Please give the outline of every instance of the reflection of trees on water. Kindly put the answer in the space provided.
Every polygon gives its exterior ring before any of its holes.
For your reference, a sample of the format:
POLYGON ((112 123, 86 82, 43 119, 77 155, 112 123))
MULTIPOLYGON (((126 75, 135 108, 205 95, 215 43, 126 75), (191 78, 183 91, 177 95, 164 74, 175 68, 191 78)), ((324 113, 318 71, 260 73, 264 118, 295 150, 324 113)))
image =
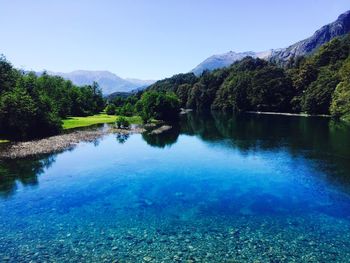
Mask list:
POLYGON ((93 143, 95 147, 99 146, 99 145, 101 141, 101 139, 97 138, 92 141, 92 143, 93 143))
POLYGON ((240 150, 243 154, 247 154, 252 151, 274 151, 282 149, 287 152, 292 156, 307 158, 318 162, 318 166, 327 171, 327 175, 334 175, 337 177, 330 180, 336 179, 339 183, 340 180, 350 182, 350 126, 340 122, 336 122, 327 118, 307 117, 291 117, 275 115, 258 115, 250 114, 234 115, 218 113, 203 116, 194 114, 186 114, 181 120, 181 133, 198 136, 205 141, 216 142, 240 150))
POLYGON ((50 155, 49 157, 41 158, 42 159, 33 158, 9 160, 0 160, 0 196, 6 197, 9 196, 15 192, 17 187, 17 184, 20 183, 24 186, 34 186, 38 184, 38 176, 43 173, 45 169, 50 167, 55 161, 55 155, 50 155))
POLYGON ((180 130, 180 129, 179 125, 172 124, 172 128, 159 134, 151 134, 146 132, 142 134, 142 138, 146 141, 148 145, 155 147, 161 148, 165 148, 166 146, 170 146, 176 142, 179 136, 180 130))
POLYGON ((285 146, 291 151, 298 150, 336 151, 339 155, 349 155, 350 139, 348 135, 350 131, 350 127, 340 123, 333 122, 326 118, 312 118, 262 115, 245 114, 243 115, 234 115, 215 113, 204 117, 193 114, 189 114, 182 119, 181 124, 181 132, 186 134, 199 136, 206 141, 214 141, 224 139, 230 139, 232 146, 236 147, 243 151, 248 150, 260 149, 271 150, 285 146))
POLYGON ((125 133, 117 133, 116 136, 116 140, 119 142, 117 143, 123 144, 129 139, 130 135, 125 133))

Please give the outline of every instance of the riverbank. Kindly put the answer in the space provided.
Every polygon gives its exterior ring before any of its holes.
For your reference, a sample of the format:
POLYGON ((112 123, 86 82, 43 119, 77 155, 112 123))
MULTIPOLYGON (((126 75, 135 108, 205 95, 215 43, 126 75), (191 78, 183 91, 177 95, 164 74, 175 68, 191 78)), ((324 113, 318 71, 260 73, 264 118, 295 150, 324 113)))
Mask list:
MULTIPOLYGON (((104 113, 100 113, 95 115, 83 117, 77 117, 73 116, 63 120, 63 130, 71 130, 73 129, 87 127, 100 124, 109 124, 117 122, 115 121, 121 116, 112 115, 108 115, 104 113)), ((123 117, 131 124, 139 125, 142 124, 142 120, 140 116, 133 116, 129 117, 123 117)), ((12 141, 5 139, 0 139, 0 145, 7 143, 9 143, 12 141)))
POLYGON ((163 125, 157 128, 157 126, 153 125, 146 130, 143 126, 133 124, 129 129, 122 129, 114 127, 89 129, 72 131, 58 135, 36 140, 20 142, 11 142, 7 144, 3 144, 0 150, 0 159, 11 159, 22 158, 60 152, 71 149, 77 146, 78 143, 83 142, 92 142, 99 139, 108 134, 135 134, 147 132, 153 135, 158 135, 171 129, 173 127, 168 125, 163 125))
POLYGON ((52 153, 61 152, 65 150, 72 149, 80 142, 92 142, 108 134, 113 133, 119 133, 128 134, 141 133, 145 131, 143 128, 137 126, 133 126, 129 129, 121 129, 113 128, 103 129, 85 130, 75 131, 54 136, 37 140, 22 142, 12 142, 6 145, 0 149, 0 158, 5 159, 13 159, 52 153))
POLYGON ((270 112, 252 111, 247 111, 244 113, 253 114, 271 115, 292 116, 301 117, 321 117, 332 118, 330 117, 332 116, 323 114, 315 115, 303 113, 292 113, 274 112, 270 112))

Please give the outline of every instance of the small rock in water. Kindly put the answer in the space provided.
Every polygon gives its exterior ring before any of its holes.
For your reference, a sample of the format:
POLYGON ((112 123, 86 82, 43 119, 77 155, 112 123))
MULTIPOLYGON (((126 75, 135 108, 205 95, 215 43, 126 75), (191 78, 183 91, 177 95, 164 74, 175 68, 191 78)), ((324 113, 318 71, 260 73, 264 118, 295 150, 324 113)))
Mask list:
POLYGON ((149 262, 152 261, 152 258, 148 256, 144 256, 146 257, 143 257, 143 259, 145 262, 149 262))

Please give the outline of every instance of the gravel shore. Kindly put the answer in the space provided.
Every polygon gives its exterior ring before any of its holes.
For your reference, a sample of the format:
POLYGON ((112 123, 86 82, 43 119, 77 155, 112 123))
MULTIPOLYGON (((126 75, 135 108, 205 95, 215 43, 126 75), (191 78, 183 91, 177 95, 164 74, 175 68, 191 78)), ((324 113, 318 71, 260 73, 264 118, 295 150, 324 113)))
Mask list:
POLYGON ((111 128, 107 129, 87 130, 81 130, 54 136, 37 140, 22 142, 14 142, 0 148, 0 159, 13 159, 52 153, 64 151, 65 150, 74 148, 79 142, 91 142, 102 137, 107 134, 112 133, 120 133, 127 134, 140 133, 144 132, 144 128, 135 127, 130 128, 132 129, 123 129, 111 128))

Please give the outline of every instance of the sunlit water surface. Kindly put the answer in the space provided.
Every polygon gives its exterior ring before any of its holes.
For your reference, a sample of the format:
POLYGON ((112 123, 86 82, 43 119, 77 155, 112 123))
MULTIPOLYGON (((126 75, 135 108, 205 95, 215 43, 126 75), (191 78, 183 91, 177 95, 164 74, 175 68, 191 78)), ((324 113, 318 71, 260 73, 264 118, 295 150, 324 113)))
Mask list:
POLYGON ((108 135, 93 143, 81 143, 73 150, 34 159, 0 161, 0 261, 19 262, 54 262, 263 262, 350 262, 350 127, 326 119, 246 115, 241 117, 188 115, 182 118, 180 126, 167 133, 158 136, 136 135, 126 136, 108 135))

